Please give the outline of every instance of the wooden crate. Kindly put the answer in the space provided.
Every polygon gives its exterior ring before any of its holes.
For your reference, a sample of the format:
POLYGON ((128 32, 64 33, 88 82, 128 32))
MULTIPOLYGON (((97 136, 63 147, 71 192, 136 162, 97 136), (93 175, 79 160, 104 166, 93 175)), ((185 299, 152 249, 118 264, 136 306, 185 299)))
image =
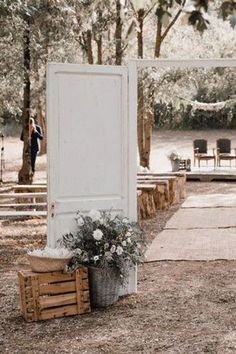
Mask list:
POLYGON ((59 272, 41 273, 36 273, 29 271, 22 271, 18 272, 18 276, 20 289, 20 299, 21 313, 25 320, 29 322, 79 314, 87 313, 91 311, 89 294, 88 273, 88 269, 84 267, 78 269, 72 273, 59 272))
POLYGON ((191 159, 181 159, 179 162, 179 170, 182 170, 191 171, 191 159))

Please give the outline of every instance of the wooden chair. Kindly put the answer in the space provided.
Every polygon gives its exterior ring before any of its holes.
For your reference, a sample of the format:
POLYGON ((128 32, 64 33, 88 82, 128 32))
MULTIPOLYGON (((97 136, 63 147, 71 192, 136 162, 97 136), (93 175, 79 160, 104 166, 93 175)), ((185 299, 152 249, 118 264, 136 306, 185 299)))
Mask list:
POLYGON ((200 161, 203 160, 204 160, 208 163, 209 160, 214 160, 214 168, 216 165, 216 159, 215 150, 213 147, 213 152, 212 154, 208 154, 207 144, 207 140, 203 139, 197 139, 193 141, 194 157, 194 167, 197 159, 198 163, 198 167, 200 167, 200 161))
POLYGON ((235 167, 236 165, 236 148, 232 149, 231 146, 231 140, 229 139, 218 139, 216 143, 217 149, 217 165, 220 167, 221 160, 226 160, 230 161, 230 167, 231 165, 231 161, 234 160, 235 160, 235 167), (231 152, 233 151, 234 153, 231 152))

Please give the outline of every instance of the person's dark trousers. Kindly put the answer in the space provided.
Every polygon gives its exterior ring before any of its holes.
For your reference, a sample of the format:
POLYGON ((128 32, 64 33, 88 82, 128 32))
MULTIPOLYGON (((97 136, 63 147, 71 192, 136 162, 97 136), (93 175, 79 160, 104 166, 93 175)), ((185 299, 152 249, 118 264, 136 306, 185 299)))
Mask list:
POLYGON ((35 171, 35 165, 37 153, 35 153, 31 152, 31 167, 33 174, 35 171))

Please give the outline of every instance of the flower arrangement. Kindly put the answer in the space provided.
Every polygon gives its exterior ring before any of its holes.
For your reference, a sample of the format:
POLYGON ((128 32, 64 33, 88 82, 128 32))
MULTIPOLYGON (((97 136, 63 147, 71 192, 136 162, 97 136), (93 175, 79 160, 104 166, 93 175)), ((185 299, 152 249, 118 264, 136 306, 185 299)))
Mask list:
POLYGON ((105 270, 112 268, 119 273, 120 278, 125 281, 129 271, 129 267, 138 263, 142 260, 144 248, 144 241, 142 233, 137 223, 132 223, 126 218, 116 215, 112 215, 111 212, 92 210, 87 214, 77 211, 76 219, 78 231, 68 233, 62 236, 60 243, 74 254, 68 266, 68 270, 74 270, 83 264, 84 265, 102 268, 105 270))
POLYGON ((178 154, 179 153, 175 150, 172 150, 167 156, 169 160, 174 161, 183 159, 182 158, 182 156, 178 154))

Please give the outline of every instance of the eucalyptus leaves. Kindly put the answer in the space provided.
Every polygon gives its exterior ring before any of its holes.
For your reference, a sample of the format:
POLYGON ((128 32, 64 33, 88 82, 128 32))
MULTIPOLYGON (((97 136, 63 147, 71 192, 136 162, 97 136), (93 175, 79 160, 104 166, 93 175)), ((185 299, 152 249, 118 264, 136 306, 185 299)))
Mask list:
POLYGON ((118 215, 112 215, 112 212, 92 210, 88 213, 84 214, 79 211, 76 216, 78 231, 64 234, 60 241, 64 247, 73 252, 73 256, 68 268, 71 270, 75 269, 81 265, 88 265, 106 269, 112 268, 118 272, 121 278, 125 279, 129 271, 129 267, 138 263, 142 260, 144 248, 144 242, 142 233, 137 223, 130 222, 127 218, 122 217, 118 215))

